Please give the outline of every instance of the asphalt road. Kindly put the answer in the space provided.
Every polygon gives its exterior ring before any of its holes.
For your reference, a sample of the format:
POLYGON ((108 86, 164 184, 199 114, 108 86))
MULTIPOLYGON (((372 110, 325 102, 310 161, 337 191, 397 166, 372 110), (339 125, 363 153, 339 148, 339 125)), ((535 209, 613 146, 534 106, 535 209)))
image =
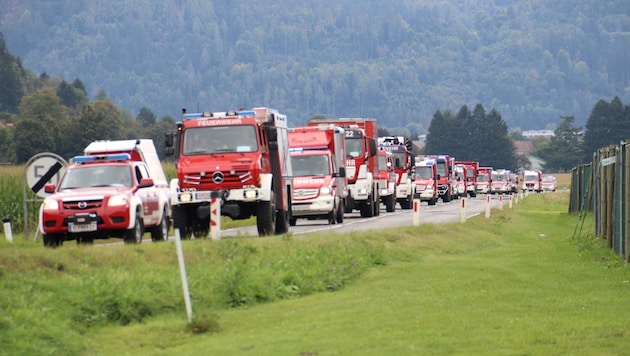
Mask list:
MULTIPOLYGON (((355 231, 375 230, 393 227, 414 225, 414 209, 404 210, 397 204, 395 212, 385 212, 385 207, 381 205, 381 212, 379 216, 367 218, 361 217, 358 211, 344 214, 344 222, 340 224, 329 225, 327 219, 315 220, 298 219, 296 226, 290 227, 290 233, 295 236, 304 234, 331 231, 338 233, 347 233, 355 231)), ((462 212, 462 198, 446 203, 439 201, 435 206, 430 206, 425 202, 421 203, 417 212, 419 224, 428 223, 440 223, 460 221, 462 212)), ((465 209, 467 218, 478 215, 485 216, 488 203, 485 195, 480 195, 474 198, 465 198, 465 209)), ((256 225, 238 228, 221 230, 221 237, 246 236, 257 236, 256 225)), ((490 195, 490 214, 502 205, 504 209, 509 209, 510 203, 510 196, 504 195, 501 203, 498 195, 490 195)), ((513 194, 511 205, 518 204, 519 196, 513 194)))

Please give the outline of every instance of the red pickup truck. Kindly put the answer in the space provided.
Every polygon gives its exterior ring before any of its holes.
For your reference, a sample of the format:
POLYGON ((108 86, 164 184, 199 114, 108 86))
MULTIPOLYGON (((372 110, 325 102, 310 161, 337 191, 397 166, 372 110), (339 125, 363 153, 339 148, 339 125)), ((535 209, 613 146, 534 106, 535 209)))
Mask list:
POLYGON ((75 240, 79 243, 91 243, 95 239, 105 239, 111 237, 122 238, 125 243, 138 243, 142 241, 145 230, 150 232, 153 241, 167 240, 170 223, 171 212, 169 187, 152 140, 123 140, 121 141, 96 141, 87 146, 83 156, 74 157, 72 165, 68 167, 57 185, 49 184, 44 187, 45 192, 50 194, 41 205, 39 226, 45 246, 56 247, 68 240, 75 240))

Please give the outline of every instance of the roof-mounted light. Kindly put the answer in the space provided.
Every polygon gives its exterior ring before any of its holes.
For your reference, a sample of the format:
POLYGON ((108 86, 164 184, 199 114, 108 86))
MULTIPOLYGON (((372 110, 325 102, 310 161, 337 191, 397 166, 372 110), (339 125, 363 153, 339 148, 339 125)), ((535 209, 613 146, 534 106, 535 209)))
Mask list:
POLYGON ((130 154, 126 153, 118 153, 120 154, 97 155, 75 156, 72 161, 75 163, 100 162, 107 161, 126 161, 131 159, 130 154))

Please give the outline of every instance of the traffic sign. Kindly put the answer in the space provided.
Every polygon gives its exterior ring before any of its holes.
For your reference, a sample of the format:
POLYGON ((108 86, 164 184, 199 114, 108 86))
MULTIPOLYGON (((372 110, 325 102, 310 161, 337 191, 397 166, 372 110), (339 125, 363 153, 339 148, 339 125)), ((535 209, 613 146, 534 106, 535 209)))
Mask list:
POLYGON ((57 155, 52 153, 41 153, 32 157, 27 164, 25 171, 28 187, 41 198, 45 198, 46 196, 42 189, 46 184, 56 184, 58 183, 68 164, 64 159, 57 155))

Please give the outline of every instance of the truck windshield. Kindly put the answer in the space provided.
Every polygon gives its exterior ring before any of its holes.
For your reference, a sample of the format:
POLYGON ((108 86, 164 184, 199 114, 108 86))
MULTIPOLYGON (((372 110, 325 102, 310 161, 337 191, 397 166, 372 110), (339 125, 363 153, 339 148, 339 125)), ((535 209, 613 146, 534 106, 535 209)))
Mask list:
POLYGON ((184 133, 183 137, 182 154, 186 156, 191 155, 219 153, 234 152, 254 152, 258 151, 258 147, 255 128, 251 125, 235 125, 231 126, 218 126, 196 127, 187 129, 184 133))
POLYGON ((488 176, 486 175, 480 175, 477 177, 477 181, 480 182, 488 182, 488 176))
POLYGON ((109 166, 101 165, 97 166, 95 165, 91 166, 80 166, 73 168, 67 170, 59 186, 59 190, 68 189, 72 189, 109 186, 132 186, 132 176, 130 167, 125 165, 115 165, 109 166))
POLYGON ((416 167, 415 173, 415 177, 421 179, 432 179, 433 177, 432 171, 431 167, 416 167))
POLYGON ((345 146, 346 150, 348 156, 350 156, 354 158, 361 157, 362 155, 362 144, 363 140, 359 137, 350 137, 346 136, 345 142, 345 146))
POLYGON ((524 178, 524 180, 529 181, 534 181, 538 180, 538 176, 536 175, 526 175, 524 178))
POLYGON ((330 176, 330 168, 328 156, 324 155, 310 155, 308 156, 291 156, 291 163, 293 170, 293 174, 295 177, 314 176, 330 176))

